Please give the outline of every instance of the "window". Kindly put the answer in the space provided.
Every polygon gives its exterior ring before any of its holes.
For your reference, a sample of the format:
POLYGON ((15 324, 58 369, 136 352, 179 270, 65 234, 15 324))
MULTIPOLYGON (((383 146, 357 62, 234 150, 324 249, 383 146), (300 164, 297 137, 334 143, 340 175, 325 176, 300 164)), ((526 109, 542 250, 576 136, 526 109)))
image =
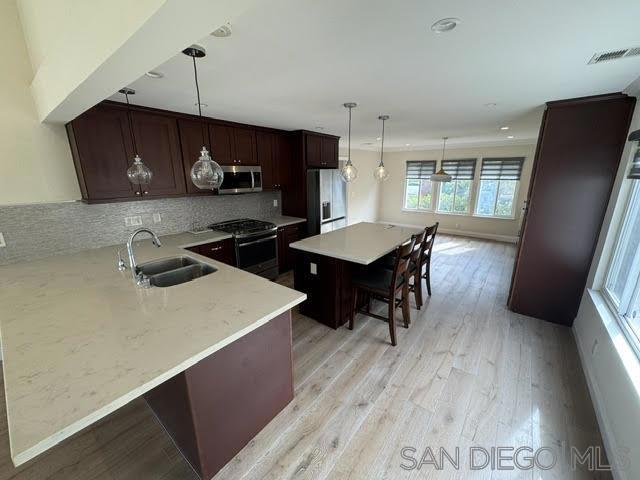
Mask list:
POLYGON ((469 213, 472 187, 475 170, 476 159, 464 159, 460 160, 446 160, 441 163, 446 173, 452 175, 452 181, 441 183, 438 201, 438 212, 463 214, 469 213))
POLYGON ((405 198, 404 206, 406 209, 419 210, 433 210, 434 195, 432 183, 429 178, 435 171, 436 161, 407 161, 406 168, 406 175, 405 198))
POLYGON ((482 162, 479 187, 475 213, 481 216, 486 216, 505 217, 510 218, 514 216, 515 199, 518 185, 521 175, 524 158, 484 158, 482 162))
POLYGON ((605 283, 605 294, 619 315, 623 327, 636 349, 640 352, 640 182, 636 181, 632 191, 629 203, 616 245, 605 283))

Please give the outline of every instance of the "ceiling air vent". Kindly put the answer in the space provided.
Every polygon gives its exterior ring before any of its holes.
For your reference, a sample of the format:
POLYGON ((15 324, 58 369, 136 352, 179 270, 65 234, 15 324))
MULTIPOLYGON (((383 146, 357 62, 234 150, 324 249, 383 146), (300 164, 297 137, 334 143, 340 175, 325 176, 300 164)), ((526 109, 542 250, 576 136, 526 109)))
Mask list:
POLYGON ((617 59, 640 55, 640 47, 631 47, 633 48, 622 49, 606 52, 595 53, 588 63, 589 64, 594 64, 617 59))

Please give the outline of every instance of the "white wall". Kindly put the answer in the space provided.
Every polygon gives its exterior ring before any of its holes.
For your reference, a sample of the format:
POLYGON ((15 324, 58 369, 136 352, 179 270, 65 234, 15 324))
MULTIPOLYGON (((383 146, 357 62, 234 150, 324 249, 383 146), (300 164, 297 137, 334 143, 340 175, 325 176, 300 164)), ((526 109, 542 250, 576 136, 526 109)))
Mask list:
MULTIPOLYGON (((625 204, 632 182, 625 178, 632 158, 633 145, 627 142, 597 247, 587 285, 573 329, 592 396, 609 458, 617 468, 616 479, 640 479, 640 361, 629 345, 614 316, 609 309, 600 293, 619 227, 623 218, 625 204), (618 457, 619 452, 632 462, 626 470, 621 468, 625 458, 618 457)), ((640 108, 636 107, 630 131, 640 129, 640 108)))
MULTIPOLYGON (((378 220, 379 195, 380 189, 378 183, 374 180, 373 171, 378 163, 378 154, 370 151, 356 150, 351 149, 351 154, 352 162, 359 172, 356 181, 347 184, 347 223, 352 224, 360 222, 374 222, 378 220)), ((346 158, 347 151, 340 149, 340 156, 341 160, 346 158)))
MULTIPOLYGON (((385 165, 389 168, 390 178, 382 185, 379 216, 379 220, 384 222, 424 226, 440 221, 440 229, 446 232, 475 235, 514 241, 518 234, 521 221, 521 210, 527 193, 535 151, 535 145, 510 145, 510 146, 463 148, 447 148, 446 159, 468 158, 524 156, 525 160, 515 211, 515 219, 499 219, 475 217, 471 215, 453 215, 433 213, 403 211, 406 160, 441 160, 442 150, 385 152, 385 165)), ((478 159, 477 169, 481 165, 478 159)), ((477 194, 474 189, 472 195, 477 194)))
POLYGON ((65 128, 61 125, 52 125, 40 124, 30 90, 32 71, 19 20, 17 7, 13 0, 0 1, 0 57, 4 66, 0 71, 0 204, 11 204, 69 200, 81 198, 65 128))

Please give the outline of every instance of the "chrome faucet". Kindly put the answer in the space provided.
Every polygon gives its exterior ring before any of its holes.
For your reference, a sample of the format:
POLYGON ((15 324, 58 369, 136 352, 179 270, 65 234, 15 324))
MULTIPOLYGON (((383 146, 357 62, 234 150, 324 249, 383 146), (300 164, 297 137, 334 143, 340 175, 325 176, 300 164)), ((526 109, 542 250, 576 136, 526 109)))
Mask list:
POLYGON ((149 229, 145 228, 139 228, 132 233, 129 238, 126 245, 129 259, 129 266, 131 270, 133 278, 137 285, 144 286, 148 286, 145 280, 144 276, 141 272, 137 272, 137 266, 134 255, 133 248, 133 242, 136 237, 141 233, 147 233, 151 235, 153 244, 157 247, 161 247, 161 243, 159 239, 155 233, 149 229))

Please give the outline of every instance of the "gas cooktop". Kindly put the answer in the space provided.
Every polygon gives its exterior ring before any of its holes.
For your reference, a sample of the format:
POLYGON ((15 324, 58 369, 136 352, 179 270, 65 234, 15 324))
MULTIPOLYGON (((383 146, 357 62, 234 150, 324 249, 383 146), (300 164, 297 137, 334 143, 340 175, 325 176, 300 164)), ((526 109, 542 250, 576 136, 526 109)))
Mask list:
POLYGON ((230 221, 215 223, 208 226, 209 229, 222 231, 236 235, 244 235, 264 232, 265 231, 277 229, 274 223, 259 220, 249 219, 239 219, 230 221))

